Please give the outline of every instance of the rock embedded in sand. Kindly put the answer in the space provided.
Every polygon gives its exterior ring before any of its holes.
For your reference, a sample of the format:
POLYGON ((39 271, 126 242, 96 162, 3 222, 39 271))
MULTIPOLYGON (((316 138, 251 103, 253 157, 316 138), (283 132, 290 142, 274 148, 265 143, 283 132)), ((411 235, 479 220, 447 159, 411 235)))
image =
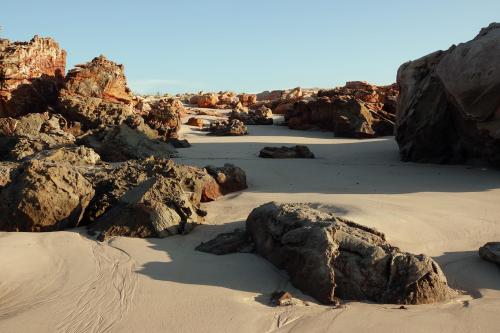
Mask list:
POLYGON ((233 119, 229 120, 219 120, 213 121, 210 125, 209 130, 210 134, 218 136, 237 136, 244 135, 248 134, 248 130, 246 125, 241 121, 237 119, 233 119))
POLYGON ((279 158, 277 159, 286 158, 315 158, 314 154, 311 152, 307 146, 297 145, 293 147, 284 147, 286 146, 278 147, 265 147, 259 152, 259 157, 266 158, 279 158))
POLYGON ((500 242, 489 242, 479 248, 479 256, 485 260, 489 261, 496 264, 500 265, 500 242))
POLYGON ((220 187, 220 192, 224 195, 234 192, 240 191, 245 189, 249 186, 247 186, 246 174, 243 169, 232 164, 227 163, 222 167, 206 166, 205 168, 210 175, 216 180, 220 187))
POLYGON ((401 93, 398 100, 397 113, 396 136, 402 160, 407 161, 443 163, 457 163, 473 158, 481 158, 495 165, 500 165, 500 65, 500 23, 492 23, 489 27, 485 28, 471 41, 452 46, 448 50, 435 52, 416 60, 405 63, 398 69, 397 82, 401 93))
POLYGON ((11 42, 5 39, 0 39, 0 117, 18 117, 30 113, 45 112, 48 106, 56 105, 57 96, 65 74, 66 60, 66 52, 60 48, 57 42, 50 38, 43 38, 36 36, 28 42, 11 42))
POLYGON ((246 227, 254 242, 258 253, 289 274, 293 285, 325 304, 334 304, 336 297, 349 300, 367 300, 381 303, 414 304, 432 303, 446 300, 453 295, 453 291, 448 287, 446 278, 437 264, 430 258, 424 255, 415 255, 403 252, 387 243, 383 234, 375 230, 315 209, 305 204, 277 204, 273 202, 261 206, 253 210, 246 221, 246 227))
POLYGON ((187 125, 194 126, 199 128, 203 128, 205 124, 205 121, 203 119, 194 117, 188 118, 187 125))
POLYGON ((239 253, 254 252, 254 247, 249 234, 245 230, 237 229, 232 232, 220 234, 215 238, 207 242, 203 242, 195 248, 195 250, 212 254, 221 255, 239 252, 239 253))

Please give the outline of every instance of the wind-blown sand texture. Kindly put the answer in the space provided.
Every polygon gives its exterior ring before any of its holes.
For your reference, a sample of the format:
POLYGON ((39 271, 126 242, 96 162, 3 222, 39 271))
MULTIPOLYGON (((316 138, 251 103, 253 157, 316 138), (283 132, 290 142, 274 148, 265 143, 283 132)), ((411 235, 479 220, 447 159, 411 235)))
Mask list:
POLYGON ((233 163, 243 168, 247 173, 249 189, 204 205, 208 211, 207 224, 199 226, 190 234, 162 239, 115 238, 105 243, 95 242, 81 230, 46 233, 0 233, 0 332, 344 332, 497 332, 500 326, 500 268, 479 258, 476 250, 486 242, 500 239, 500 171, 478 166, 450 166, 399 162, 397 147, 392 137, 364 141, 333 138, 331 133, 315 131, 295 131, 279 126, 249 126, 249 135, 238 137, 213 137, 184 124, 180 133, 194 145, 181 151, 177 162, 199 165, 233 163), (291 286, 286 275, 264 259, 253 254, 210 255, 193 250, 199 243, 243 225, 250 211, 261 204, 272 200, 283 202, 315 202, 322 208, 384 232, 389 242, 405 251, 430 255, 441 265, 452 287, 463 290, 463 294, 445 304, 400 307, 362 302, 344 302, 340 308, 324 307, 291 286), (257 155, 264 146, 307 145, 317 159, 262 159, 257 155), (275 290, 287 290, 300 300, 296 306, 270 307, 268 298, 275 290))

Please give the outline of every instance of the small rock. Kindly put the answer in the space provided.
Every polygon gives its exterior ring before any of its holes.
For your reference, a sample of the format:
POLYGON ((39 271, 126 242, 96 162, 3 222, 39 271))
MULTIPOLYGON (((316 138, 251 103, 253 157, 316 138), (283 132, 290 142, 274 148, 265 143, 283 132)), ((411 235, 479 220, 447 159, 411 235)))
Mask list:
POLYGON ((496 264, 500 265, 500 242, 489 242, 484 245, 484 246, 480 247, 479 252, 480 257, 486 260, 496 264))
POLYGON ((288 306, 293 305, 293 299, 292 295, 288 292, 284 291, 276 291, 272 293, 270 301, 272 305, 279 306, 288 306))
POLYGON ((191 144, 185 139, 181 139, 173 138, 168 141, 168 142, 174 146, 174 148, 187 148, 191 147, 191 144))
POLYGON ((278 147, 267 147, 263 148, 260 152, 259 157, 266 158, 315 158, 314 154, 311 152, 307 146, 298 145, 293 147, 284 147, 286 146, 278 147))

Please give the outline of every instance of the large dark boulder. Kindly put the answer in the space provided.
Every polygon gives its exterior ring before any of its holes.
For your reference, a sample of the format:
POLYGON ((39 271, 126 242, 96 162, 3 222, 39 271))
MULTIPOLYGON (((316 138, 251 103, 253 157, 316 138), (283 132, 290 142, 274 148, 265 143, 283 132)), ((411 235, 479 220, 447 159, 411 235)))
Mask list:
POLYGON ((366 300, 383 303, 412 304, 430 303, 442 301, 453 295, 453 291, 448 287, 446 278, 437 264, 430 258, 424 255, 415 255, 404 252, 386 242, 384 234, 370 228, 313 208, 305 204, 277 204, 272 202, 254 209, 248 217, 246 223, 246 228, 254 243, 258 253, 278 267, 287 271, 293 284, 300 289, 325 304, 335 303, 335 298, 354 300, 366 300))
POLYGON ((447 163, 457 163, 473 158, 484 159, 495 165, 500 165, 500 66, 498 60, 500 56, 500 24, 495 23, 480 31, 478 36, 469 42, 453 46, 446 51, 439 51, 414 61, 403 64, 398 70, 397 81, 400 92, 397 108, 396 139, 399 145, 401 157, 404 161, 447 163))

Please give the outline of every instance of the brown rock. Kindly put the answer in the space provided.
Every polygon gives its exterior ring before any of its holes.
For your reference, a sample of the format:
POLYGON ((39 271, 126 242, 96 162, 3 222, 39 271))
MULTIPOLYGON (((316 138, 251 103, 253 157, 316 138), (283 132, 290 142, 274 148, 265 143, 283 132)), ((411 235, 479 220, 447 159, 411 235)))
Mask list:
POLYGON ((383 234, 375 230, 315 209, 305 204, 284 204, 268 203, 253 210, 247 219, 246 226, 255 244, 257 252, 278 267, 288 272, 293 285, 325 304, 336 304, 336 298, 352 300, 368 300, 382 303, 417 304, 441 302, 456 294, 448 287, 446 278, 437 264, 430 258, 424 255, 415 255, 403 252, 387 243, 383 234))
POLYGON ((239 252, 244 253, 252 252, 254 250, 252 240, 251 242, 250 236, 245 230, 239 229, 235 229, 233 232, 220 234, 214 239, 207 242, 203 242, 195 248, 195 250, 212 254, 221 255, 239 252))
POLYGON ((206 166, 205 168, 210 175, 216 180, 220 187, 220 191, 223 195, 227 195, 226 194, 243 190, 247 188, 246 175, 244 171, 240 168, 232 164, 226 164, 222 167, 206 166))
POLYGON ((194 126, 199 128, 203 128, 205 124, 204 120, 200 118, 192 117, 188 120, 187 124, 191 126, 194 126))
POLYGON ((297 145, 293 147, 284 147, 286 146, 278 147, 265 147, 259 152, 259 157, 266 158, 315 158, 314 154, 311 152, 307 146, 297 145))
POLYGON ((248 130, 246 125, 241 121, 237 119, 232 119, 225 121, 227 120, 218 121, 220 120, 213 121, 210 125, 210 129, 209 127, 210 134, 218 136, 235 136, 244 135, 248 134, 248 130))
POLYGON ((270 300, 271 304, 277 306, 288 306, 293 305, 293 299, 292 295, 288 292, 284 291, 276 291, 272 293, 270 300))
POLYGON ((171 138, 177 138, 177 134, 180 128, 181 122, 181 117, 186 114, 186 110, 180 100, 175 98, 161 98, 150 103, 150 110, 144 117, 146 123, 152 128, 158 131, 161 136, 167 140, 171 138))
POLYGON ((64 77, 66 62, 66 54, 53 39, 35 36, 30 42, 11 42, 5 39, 0 39, 0 117, 18 117, 30 113, 45 112, 48 106, 55 105, 59 89, 64 77))
POLYGON ((198 107, 205 108, 216 108, 219 101, 218 95, 210 93, 209 94, 205 94, 200 96, 198 96, 197 103, 198 107))
POLYGON ((91 129, 103 125, 118 125, 134 114, 133 104, 133 97, 126 83, 123 66, 108 60, 103 56, 95 57, 90 63, 82 65, 77 65, 76 68, 68 72, 65 86, 60 93, 58 108, 69 120, 81 122, 86 127, 91 129))
POLYGON ((248 107, 249 107, 256 103, 257 101, 257 96, 254 94, 242 94, 238 95, 239 100, 243 106, 248 107))
POLYGON ((479 252, 479 256, 485 260, 489 261, 496 264, 500 265, 500 242, 489 242, 484 245, 484 246, 480 247, 479 252))

